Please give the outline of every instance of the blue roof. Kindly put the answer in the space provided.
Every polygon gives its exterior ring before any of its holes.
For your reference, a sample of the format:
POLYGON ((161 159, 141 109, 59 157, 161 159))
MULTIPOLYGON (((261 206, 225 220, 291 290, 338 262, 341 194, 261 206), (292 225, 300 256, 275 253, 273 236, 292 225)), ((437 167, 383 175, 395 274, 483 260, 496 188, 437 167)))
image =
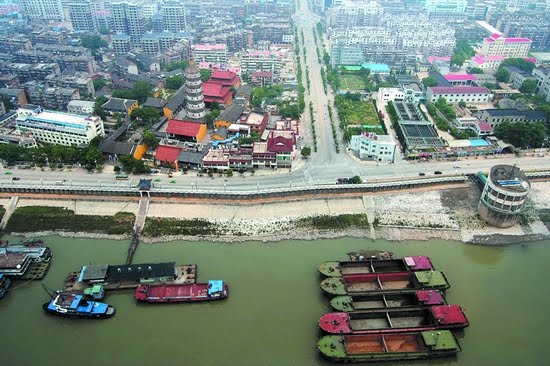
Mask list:
POLYGON ((210 294, 223 291, 223 281, 219 280, 211 280, 209 281, 208 282, 208 294, 210 294))
POLYGON ((82 298, 82 295, 76 295, 73 300, 69 308, 76 309, 82 298))
POLYGON ((363 63, 361 66, 364 68, 370 69, 372 73, 377 72, 390 72, 390 70, 389 66, 385 64, 371 63, 363 63))
POLYGON ((473 147, 489 146, 490 145, 486 140, 480 139, 471 139, 470 141, 470 145, 473 147))

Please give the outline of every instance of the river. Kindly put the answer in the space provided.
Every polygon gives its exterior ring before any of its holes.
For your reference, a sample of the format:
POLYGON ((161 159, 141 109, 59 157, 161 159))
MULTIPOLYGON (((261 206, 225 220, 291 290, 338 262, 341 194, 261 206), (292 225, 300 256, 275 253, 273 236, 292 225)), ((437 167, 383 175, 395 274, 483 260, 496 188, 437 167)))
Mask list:
MULTIPOLYGON (((549 354, 547 336, 550 326, 550 300, 547 281, 550 277, 550 247, 548 242, 502 248, 481 247, 441 241, 397 243, 359 239, 340 239, 311 241, 285 241, 277 243, 254 242, 234 244, 179 242, 139 246, 133 263, 168 261, 198 264, 198 280, 221 279, 228 281, 230 288, 229 300, 215 303, 162 305, 136 304, 132 297, 132 291, 117 291, 108 293, 105 301, 117 308, 117 315, 110 320, 86 321, 62 319, 46 315, 40 307, 48 298, 38 281, 17 288, 0 301, 0 346, 3 365, 60 365, 240 365, 327 365, 316 352, 317 320, 328 308, 328 300, 318 288, 317 265, 326 260, 345 259, 347 251, 361 248, 393 251, 398 255, 426 255, 431 257, 437 269, 444 271, 453 286, 447 292, 447 301, 464 306, 471 325, 459 337, 463 351, 457 357, 431 361, 429 365, 548 365, 549 354)), ((129 241, 118 241, 46 237, 45 241, 54 251, 53 263, 43 283, 53 288, 59 288, 67 274, 89 263, 121 264, 125 259, 129 241)), ((424 366, 428 362, 413 362, 407 364, 424 366)))

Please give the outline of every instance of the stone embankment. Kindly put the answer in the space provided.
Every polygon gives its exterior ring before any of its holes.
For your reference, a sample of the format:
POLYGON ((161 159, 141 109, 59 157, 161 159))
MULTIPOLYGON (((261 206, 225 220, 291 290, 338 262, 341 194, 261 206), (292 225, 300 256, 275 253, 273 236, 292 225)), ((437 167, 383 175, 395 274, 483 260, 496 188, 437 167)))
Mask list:
MULTIPOLYGON (((437 238, 482 244, 507 244, 546 239, 550 237, 550 182, 534 182, 528 210, 514 227, 507 229, 494 228, 487 225, 476 215, 480 191, 475 188, 465 188, 384 194, 373 194, 375 217, 375 238, 400 241, 426 240, 432 238, 437 238)), ((306 219, 334 216, 336 222, 344 216, 366 215, 367 208, 371 214, 372 207, 365 208, 362 197, 352 198, 311 200, 289 202, 252 204, 176 203, 167 203, 151 200, 146 217, 161 220, 181 220, 185 222, 196 219, 203 220, 210 230, 208 235, 175 235, 173 230, 152 236, 143 235, 142 240, 146 243, 161 242, 174 240, 231 242, 254 241, 275 241, 293 239, 312 240, 322 238, 355 237, 374 238, 368 225, 359 220, 340 226, 334 225, 329 229, 320 229, 306 219)), ((119 211, 137 212, 137 203, 107 202, 56 201, 48 200, 46 204, 70 208, 84 215, 112 215, 119 211)), ((130 239, 124 235, 114 235, 60 232, 32 233, 32 235, 54 235, 117 239, 130 239)), ((31 203, 20 197, 18 206, 41 204, 34 198, 31 203)))

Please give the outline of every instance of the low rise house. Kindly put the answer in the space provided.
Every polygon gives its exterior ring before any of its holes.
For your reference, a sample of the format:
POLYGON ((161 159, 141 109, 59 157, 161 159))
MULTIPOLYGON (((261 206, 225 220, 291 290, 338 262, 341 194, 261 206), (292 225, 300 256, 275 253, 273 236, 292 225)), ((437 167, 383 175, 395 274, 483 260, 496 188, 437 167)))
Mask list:
POLYGON ((485 109, 477 112, 477 117, 482 121, 487 123, 494 129, 498 125, 504 122, 520 123, 546 123, 547 121, 546 115, 541 111, 530 110, 522 111, 515 109, 485 109))
POLYGON ((468 104, 486 103, 490 100, 491 92, 485 87, 480 87, 461 86, 457 87, 428 87, 426 94, 426 97, 429 102, 435 102, 440 98, 445 98, 446 101, 450 103, 455 103, 464 102, 468 104))
POLYGON ((67 109, 69 113, 82 114, 92 114, 94 109, 95 103, 92 101, 73 100, 67 104, 67 109))
POLYGON ((379 162, 394 162, 395 156, 396 144, 389 135, 378 135, 374 133, 367 132, 360 135, 352 135, 350 142, 350 149, 362 160, 373 160, 379 162))
POLYGON ((116 112, 129 116, 134 109, 138 108, 138 100, 117 98, 112 98, 101 106, 106 110, 112 114, 116 112))
POLYGON ((182 141, 189 141, 198 142, 202 140, 205 136, 207 132, 207 128, 206 124, 195 122, 179 120, 172 119, 168 121, 168 125, 166 131, 167 137, 174 139, 182 141))

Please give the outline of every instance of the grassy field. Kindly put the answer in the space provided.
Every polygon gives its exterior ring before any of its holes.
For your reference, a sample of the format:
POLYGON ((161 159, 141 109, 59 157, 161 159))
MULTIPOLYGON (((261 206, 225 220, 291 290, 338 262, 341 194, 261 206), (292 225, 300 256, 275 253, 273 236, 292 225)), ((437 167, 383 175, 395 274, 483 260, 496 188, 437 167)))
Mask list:
POLYGON ((377 126, 381 123, 378 118, 377 112, 372 101, 370 100, 353 100, 347 99, 342 95, 337 96, 335 101, 340 119, 341 123, 345 126, 350 125, 362 125, 377 126))
POLYGON ((28 206, 18 208, 14 211, 9 220, 5 229, 6 232, 23 232, 56 231, 84 232, 112 234, 117 235, 133 233, 133 226, 135 219, 135 215, 127 212, 120 212, 113 216, 77 215, 71 210, 59 207, 35 206, 28 206))
POLYGON ((346 90, 365 90, 366 86, 362 77, 358 75, 339 75, 340 81, 341 89, 346 90))

